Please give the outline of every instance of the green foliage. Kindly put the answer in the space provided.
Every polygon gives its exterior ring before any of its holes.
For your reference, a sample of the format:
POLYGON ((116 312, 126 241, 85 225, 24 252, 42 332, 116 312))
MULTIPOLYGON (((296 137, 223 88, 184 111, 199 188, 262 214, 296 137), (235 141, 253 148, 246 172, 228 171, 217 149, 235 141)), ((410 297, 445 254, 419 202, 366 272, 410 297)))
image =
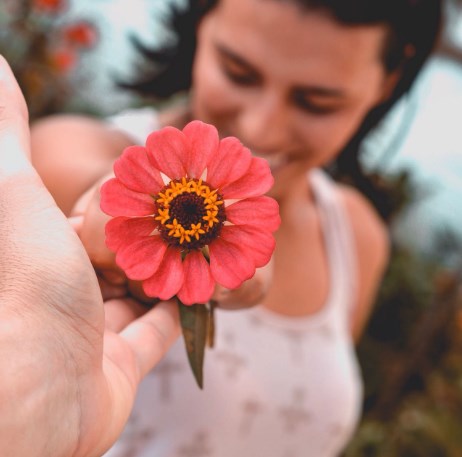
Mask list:
MULTIPOLYGON (((358 349, 365 382, 364 415, 358 431, 346 452, 344 457, 454 457, 462 455, 462 319, 461 271, 462 245, 456 234, 446 231, 440 234, 439 240, 430 252, 425 254, 410 250, 395 242, 388 270, 381 288, 372 318, 358 349)), ((409 179, 406 187, 397 190, 407 195, 412 195, 409 179)))
POLYGON ((97 40, 96 28, 89 21, 69 21, 66 17, 67 3, 63 0, 5 0, 0 3, 0 52, 10 64, 24 94, 28 105, 31 119, 65 110, 79 82, 75 77, 81 55, 93 47, 97 40))

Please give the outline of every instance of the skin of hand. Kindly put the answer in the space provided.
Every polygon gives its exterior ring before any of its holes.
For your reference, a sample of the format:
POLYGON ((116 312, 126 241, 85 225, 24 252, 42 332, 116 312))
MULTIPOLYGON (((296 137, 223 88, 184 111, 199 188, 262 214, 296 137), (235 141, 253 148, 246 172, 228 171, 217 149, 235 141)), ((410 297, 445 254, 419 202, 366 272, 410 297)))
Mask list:
POLYGON ((98 282, 88 257, 75 232, 46 189, 29 161, 29 133, 26 103, 6 61, 0 56, 0 370, 0 447, 2 454, 11 457, 100 457, 113 443, 121 432, 131 410, 139 381, 159 360, 179 334, 178 314, 173 303, 161 303, 152 310, 140 317, 140 306, 130 299, 110 300, 107 309, 110 315, 110 330, 105 328, 105 312, 98 282))
MULTIPOLYGON (((127 291, 138 300, 147 304, 152 303, 153 299, 145 295, 139 282, 128 280, 122 270, 116 265, 114 253, 106 247, 104 228, 110 217, 104 214, 100 208, 100 194, 99 190, 103 182, 113 176, 112 172, 101 179, 78 199, 71 212, 71 218, 74 222, 73 225, 81 240, 98 274, 101 290, 105 299, 124 296, 127 291)), ((227 309, 238 309, 250 307, 260 303, 267 291, 272 278, 272 260, 264 267, 258 269, 253 277, 234 290, 229 290, 218 284, 216 285, 212 300, 216 302, 219 307, 227 309)))

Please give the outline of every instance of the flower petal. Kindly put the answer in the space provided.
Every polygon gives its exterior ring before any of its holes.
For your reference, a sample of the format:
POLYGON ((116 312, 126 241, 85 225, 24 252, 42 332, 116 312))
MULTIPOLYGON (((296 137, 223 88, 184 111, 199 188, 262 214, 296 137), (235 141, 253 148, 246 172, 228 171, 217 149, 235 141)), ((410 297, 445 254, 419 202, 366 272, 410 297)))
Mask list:
POLYGON ((236 225, 250 225, 254 227, 264 229, 273 232, 280 226, 279 206, 277 202, 272 198, 265 196, 260 197, 254 197, 238 201, 230 205, 225 208, 226 214, 226 219, 230 222, 236 225))
POLYGON ((239 179, 225 186, 221 189, 222 193, 226 199, 243 198, 259 196, 267 192, 272 186, 274 181, 267 160, 257 157, 252 157, 250 166, 246 173, 239 179))
POLYGON ((116 178, 112 178, 103 184, 100 191, 101 195, 101 199, 100 206, 103 212, 111 216, 144 216, 153 214, 155 211, 154 202, 153 198, 146 194, 136 192, 127 188, 116 178))
POLYGON ((105 227, 106 239, 106 246, 113 251, 116 251, 123 246, 134 242, 141 238, 151 235, 158 225, 157 221, 152 217, 138 218, 117 217, 107 222, 105 227))
POLYGON ((241 143, 236 137, 228 137, 221 140, 217 154, 213 156, 207 166, 207 181, 213 187, 218 189, 239 179, 246 173, 250 166, 252 157, 250 151, 245 147, 241 143))
POLYGON ((142 285, 145 293, 151 297, 157 297, 163 300, 167 300, 173 297, 178 292, 184 281, 184 274, 181 253, 177 248, 168 247, 157 271, 151 277, 144 281, 142 285))
POLYGON ((210 268, 215 281, 227 288, 234 289, 242 284, 243 281, 252 277, 255 272, 255 266, 252 258, 247 251, 235 244, 227 241, 219 237, 209 245, 210 261, 210 268))
POLYGON ((164 186, 160 173, 151 163, 148 158, 147 152, 145 148, 140 146, 131 146, 126 148, 120 157, 114 162, 114 172, 118 179, 128 188, 134 191, 149 194, 157 194, 164 186))
POLYGON ((189 144, 187 167, 188 176, 194 178, 200 178, 203 172, 212 156, 216 155, 219 145, 219 137, 216 128, 212 125, 195 120, 187 124, 183 130, 189 144))
POLYGON ((240 226, 226 226, 222 228, 221 237, 226 241, 244 248, 248 256, 251 257, 256 268, 259 268, 267 264, 270 260, 276 244, 273 235, 269 232, 265 231, 249 226, 242 225, 240 226))
POLYGON ((183 285, 177 295, 180 300, 186 305, 190 305, 198 303, 207 303, 213 294, 215 284, 208 264, 202 253, 198 251, 191 251, 185 258, 183 263, 185 279, 183 285))
POLYGON ((152 276, 158 269, 167 247, 166 243, 162 240, 160 236, 153 235, 148 237, 141 238, 130 244, 122 247, 117 253, 116 258, 116 263, 126 274, 128 278, 135 280, 144 280, 152 276))
POLYGON ((146 147, 149 159, 158 170, 166 175, 171 179, 180 179, 186 175, 186 168, 188 157, 188 144, 183 132, 173 127, 168 126, 150 134, 147 139, 146 143, 146 147))

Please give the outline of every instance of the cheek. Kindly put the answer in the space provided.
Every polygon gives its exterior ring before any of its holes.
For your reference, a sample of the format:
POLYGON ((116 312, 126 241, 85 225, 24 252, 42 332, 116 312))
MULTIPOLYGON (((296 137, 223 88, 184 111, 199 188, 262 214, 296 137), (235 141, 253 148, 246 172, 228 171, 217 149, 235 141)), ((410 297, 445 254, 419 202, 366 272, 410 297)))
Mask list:
POLYGON ((194 116, 206 122, 212 123, 219 127, 219 119, 228 115, 237 107, 237 102, 232 90, 221 72, 212 62, 208 63, 202 59, 198 61, 193 74, 193 87, 191 103, 194 116))
POLYGON ((310 152, 311 166, 318 166, 326 164, 334 159, 341 151, 351 139, 358 130, 364 118, 369 110, 369 107, 362 106, 352 109, 344 110, 340 113, 336 113, 331 115, 318 117, 305 121, 303 136, 306 150, 310 152))

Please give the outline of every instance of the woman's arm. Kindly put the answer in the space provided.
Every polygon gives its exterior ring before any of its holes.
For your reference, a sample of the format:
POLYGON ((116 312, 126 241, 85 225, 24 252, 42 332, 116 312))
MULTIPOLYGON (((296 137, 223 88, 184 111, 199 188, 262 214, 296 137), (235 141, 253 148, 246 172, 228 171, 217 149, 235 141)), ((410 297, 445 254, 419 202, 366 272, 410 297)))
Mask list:
POLYGON ((358 282, 357 299, 351 315, 351 332, 354 339, 358 343, 372 311, 377 292, 389 259, 389 236, 385 226, 369 202, 358 192, 350 187, 342 186, 342 191, 352 225, 358 263, 358 282))
POLYGON ((108 128, 102 121, 88 117, 69 115, 59 115, 41 119, 31 126, 31 136, 32 162, 57 204, 65 214, 69 215, 78 198, 102 177, 111 171, 113 162, 131 142, 123 133, 108 128))

